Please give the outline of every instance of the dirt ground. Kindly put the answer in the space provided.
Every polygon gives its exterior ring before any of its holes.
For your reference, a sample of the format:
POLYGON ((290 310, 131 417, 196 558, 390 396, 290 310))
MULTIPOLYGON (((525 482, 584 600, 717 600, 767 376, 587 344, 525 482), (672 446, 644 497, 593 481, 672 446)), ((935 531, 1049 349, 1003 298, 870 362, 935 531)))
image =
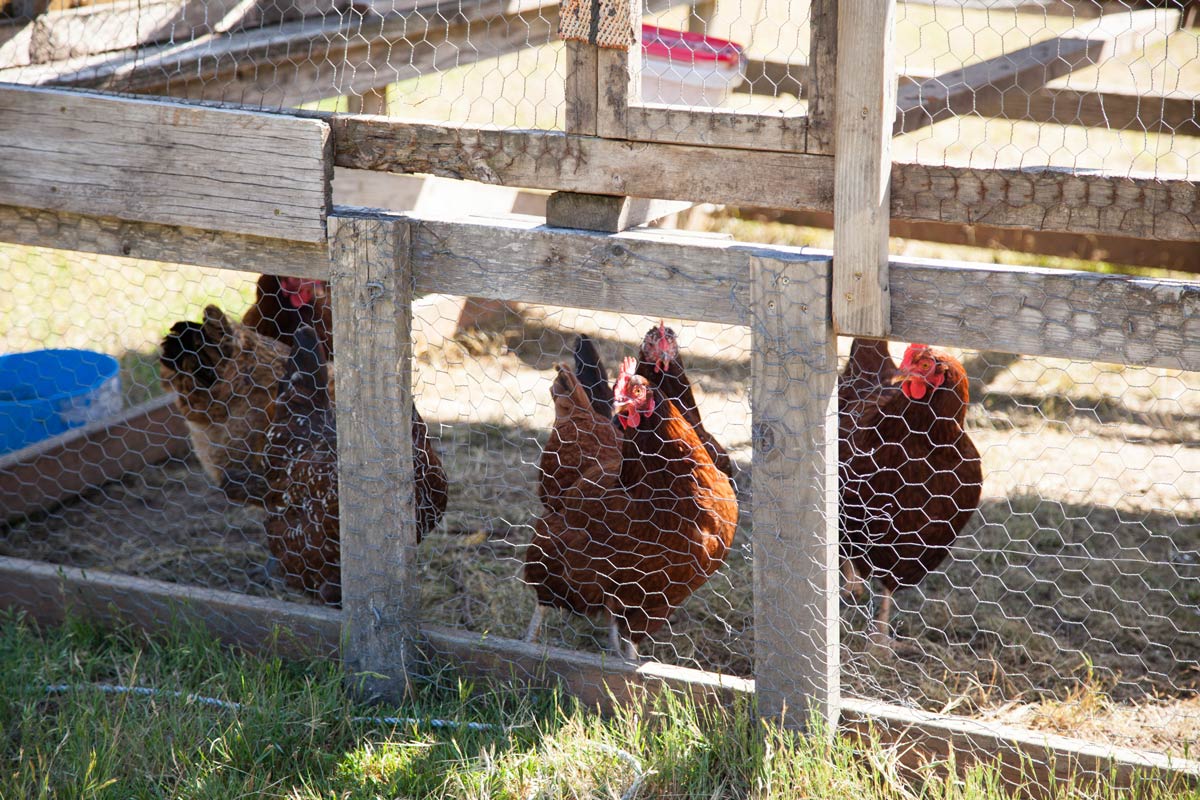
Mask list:
MULTIPOLYGON (((965 352, 974 398, 967 425, 985 460, 984 502, 941 570, 897 599, 898 646, 893 654, 867 648, 863 632, 869 608, 845 607, 843 614, 843 683, 846 694, 993 719, 1120 744, 1183 754, 1200 741, 1200 375, 965 352)), ((652 319, 536 307, 502 333, 466 337, 435 351, 416 346, 416 402, 438 439, 452 485, 447 519, 420 547, 421 607, 430 622, 501 636, 520 637, 529 621, 534 595, 518 578, 536 513, 536 463, 553 415, 548 392, 553 362, 567 358, 575 331, 593 334, 609 364, 630 353, 652 319)), ((58 509, 0 530, 0 553, 306 602, 271 578, 259 512, 228 504, 190 460, 152 468, 92 492, 58 509)), ((663 661, 741 675, 753 674, 753 541, 749 420, 749 331, 713 325, 675 323, 707 424, 743 468, 737 481, 742 503, 738 537, 725 567, 678 611, 647 654, 663 661)), ((550 642, 594 651, 601 647, 605 632, 587 621, 550 615, 546 635, 550 642)))

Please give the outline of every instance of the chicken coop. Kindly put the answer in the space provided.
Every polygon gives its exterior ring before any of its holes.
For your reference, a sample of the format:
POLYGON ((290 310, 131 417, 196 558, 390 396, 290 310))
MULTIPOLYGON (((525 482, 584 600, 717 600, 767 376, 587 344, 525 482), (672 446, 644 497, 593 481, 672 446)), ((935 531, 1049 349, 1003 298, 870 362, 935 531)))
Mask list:
POLYGON ((1200 781, 1200 98, 1200 7, 1189 0, 810 0, 138 0, 0 0, 0 438, 0 605, 52 623, 71 613, 158 630, 189 618, 237 646, 341 659, 371 695, 394 696, 435 669, 557 687, 601 707, 669 689, 724 704, 750 696, 759 715, 799 727, 821 723, 902 745, 906 764, 1000 762, 1015 785, 1047 785, 1057 778, 1200 781))

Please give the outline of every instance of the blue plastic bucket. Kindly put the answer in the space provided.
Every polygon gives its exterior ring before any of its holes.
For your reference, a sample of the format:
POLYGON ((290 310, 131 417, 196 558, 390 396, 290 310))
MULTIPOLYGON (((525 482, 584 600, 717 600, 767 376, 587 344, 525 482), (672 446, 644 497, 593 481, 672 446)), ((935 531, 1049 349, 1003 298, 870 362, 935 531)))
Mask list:
POLYGON ((11 452, 66 431, 115 414, 122 408, 118 360, 109 355, 85 350, 53 349, 0 356, 0 454, 11 452))

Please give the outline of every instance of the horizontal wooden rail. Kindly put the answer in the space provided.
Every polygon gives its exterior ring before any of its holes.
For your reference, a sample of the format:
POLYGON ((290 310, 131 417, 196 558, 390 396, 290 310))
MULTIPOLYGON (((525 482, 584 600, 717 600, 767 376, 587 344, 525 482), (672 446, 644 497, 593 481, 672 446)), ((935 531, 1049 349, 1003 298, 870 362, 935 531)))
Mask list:
MULTIPOLYGON (((827 156, 619 141, 556 132, 504 129, 496 127, 406 122, 374 117, 331 115, 336 164, 341 167, 434 175, 510 186, 604 194, 633 194, 655 198, 830 211, 833 207, 833 159, 827 156)), ((891 218, 972 224, 1084 234, 1102 234, 1170 241, 1200 241, 1200 183, 1188 180, 1078 174, 1056 169, 993 169, 897 163, 891 168, 891 218)))
MULTIPOLYGON (((530 218, 506 217, 453 220, 414 216, 413 258, 418 292, 454 293, 488 298, 677 317, 743 325, 749 322, 749 259, 822 262, 830 254, 810 249, 755 245, 667 231, 632 231, 613 235, 549 228, 530 218)), ((1200 371, 1200 283, 1049 269, 966 264, 893 257, 889 260, 893 339, 1027 354, 1200 371)), ((382 213, 339 208, 336 213, 349 215, 382 213)))
MULTIPOLYGON (((71 613, 105 624, 133 624, 152 633, 185 622, 206 626, 218 639, 250 650, 300 658, 336 656, 341 646, 342 613, 334 609, 0 556, 0 608, 21 609, 43 624, 59 624, 71 613)), ((1052 777, 1096 778, 1127 786, 1138 773, 1200 786, 1200 762, 1093 743, 986 722, 931 713, 868 700, 842 698, 840 727, 849 734, 876 737, 897 747, 903 764, 916 766, 934 761, 946 764, 951 753, 959 770, 978 762, 999 763, 1010 780, 1045 783, 1052 777)), ((425 625, 417 634, 427 657, 442 658, 471 674, 529 685, 560 685, 588 705, 605 709, 655 691, 668 690, 689 693, 698 700, 727 704, 755 692, 752 680, 650 662, 634 663, 595 654, 535 646, 513 640, 425 625)))

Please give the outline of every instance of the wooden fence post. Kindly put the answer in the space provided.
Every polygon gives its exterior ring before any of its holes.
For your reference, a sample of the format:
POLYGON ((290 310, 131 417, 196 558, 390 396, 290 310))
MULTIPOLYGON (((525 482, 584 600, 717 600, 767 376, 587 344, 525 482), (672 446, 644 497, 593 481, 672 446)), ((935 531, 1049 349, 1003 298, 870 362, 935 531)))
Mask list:
POLYGON ((838 333, 885 338, 890 331, 890 300, 887 265, 890 212, 891 141, 895 115, 896 78, 893 61, 895 0, 865 0, 839 4, 837 24, 835 99, 835 142, 833 320, 838 333))
POLYGON ((812 0, 810 7, 810 34, 809 67, 802 86, 802 94, 808 101, 808 116, 809 120, 806 152, 831 156, 834 152, 834 128, 836 107, 835 102, 838 11, 837 0, 812 0))
POLYGON ((404 693, 414 657, 414 639, 417 625, 414 568, 416 541, 411 426, 411 306, 413 281, 408 224, 404 221, 366 218, 330 218, 331 276, 336 357, 335 368, 338 437, 342 589, 344 617, 343 654, 351 678, 366 697, 396 698, 404 693))
POLYGON ((792 727, 803 727, 814 714, 834 730, 840 703, 837 519, 836 339, 829 317, 829 263, 787 266, 755 258, 752 262, 752 315, 753 507, 755 671, 757 701, 761 716, 781 718, 792 727))

